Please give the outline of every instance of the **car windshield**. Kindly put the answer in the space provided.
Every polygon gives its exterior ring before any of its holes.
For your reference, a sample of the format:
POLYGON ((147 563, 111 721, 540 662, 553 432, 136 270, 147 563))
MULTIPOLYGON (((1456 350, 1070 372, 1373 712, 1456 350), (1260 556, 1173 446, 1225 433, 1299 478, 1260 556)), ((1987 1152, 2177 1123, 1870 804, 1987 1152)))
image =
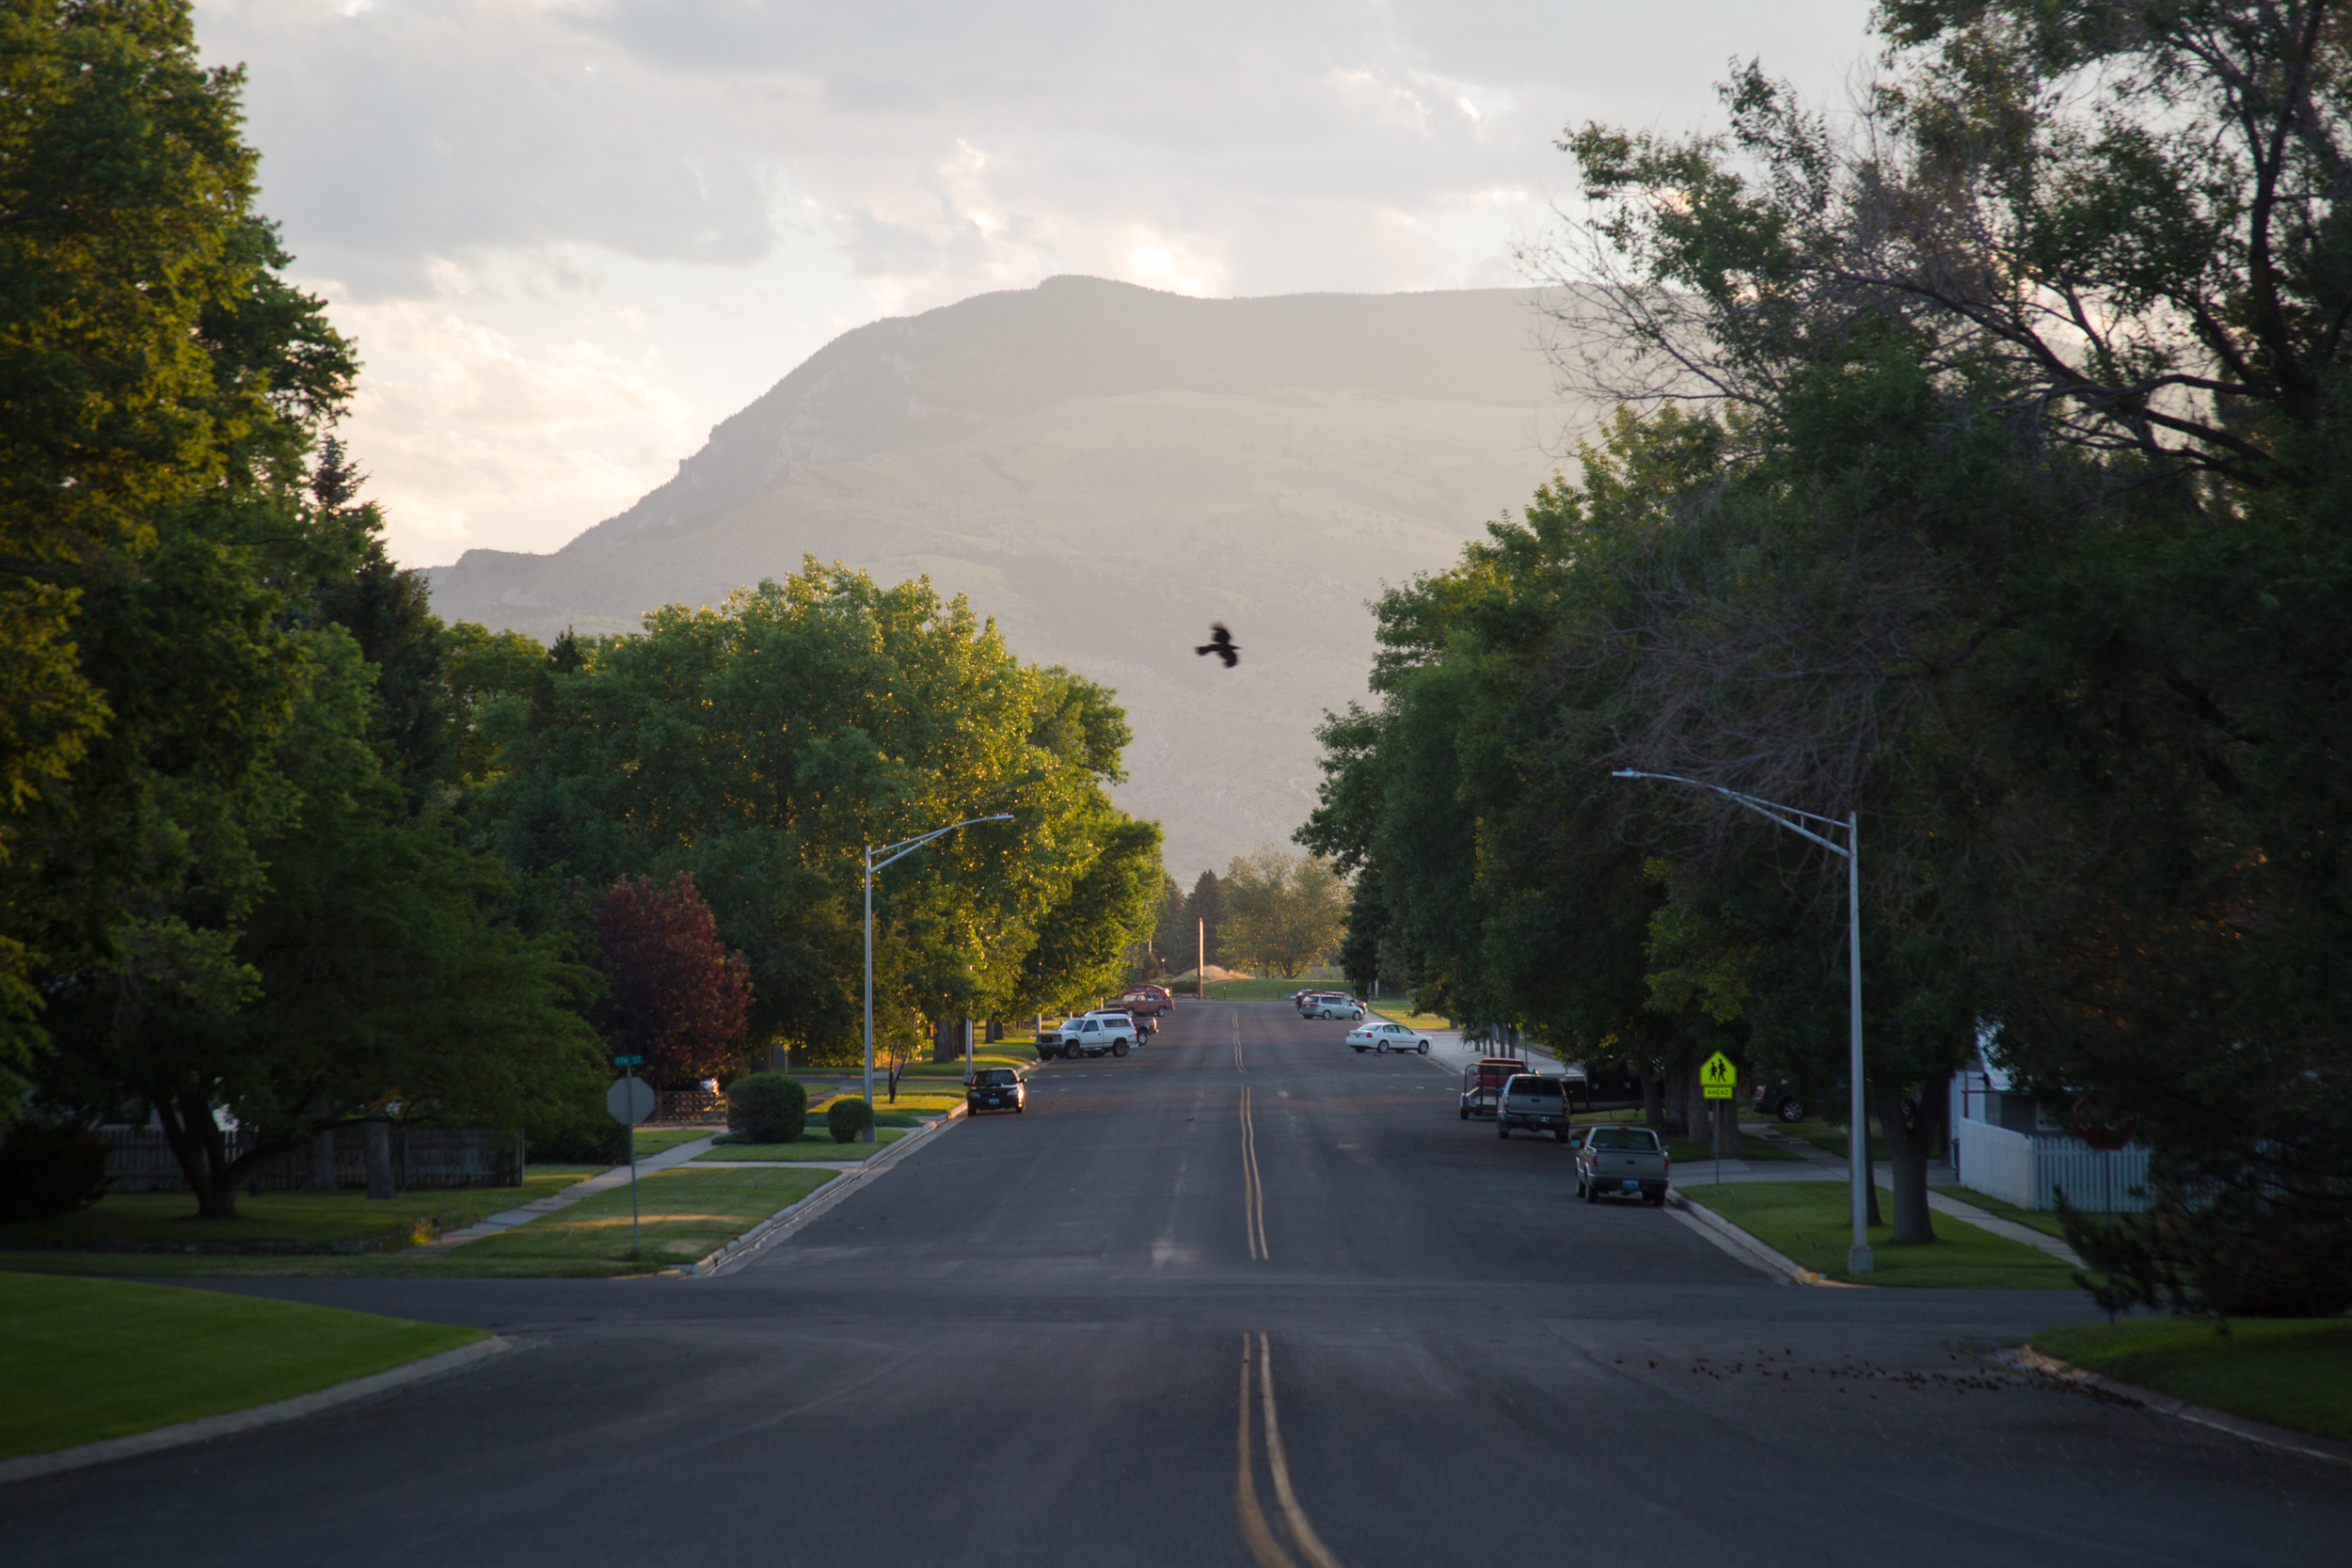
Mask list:
POLYGON ((1010 1085, 1017 1082, 1017 1075, 1012 1069, 987 1069, 978 1074, 977 1083, 988 1085, 1010 1085))
POLYGON ((1562 1090, 1558 1082, 1548 1078, 1534 1076, 1519 1076, 1511 1080, 1508 1085, 1508 1092, 1521 1097, 1560 1098, 1562 1090))
POLYGON ((1590 1135, 1590 1146, 1596 1148, 1628 1150, 1655 1151, 1659 1147, 1654 1133, 1645 1129, 1612 1127, 1597 1129, 1590 1135))

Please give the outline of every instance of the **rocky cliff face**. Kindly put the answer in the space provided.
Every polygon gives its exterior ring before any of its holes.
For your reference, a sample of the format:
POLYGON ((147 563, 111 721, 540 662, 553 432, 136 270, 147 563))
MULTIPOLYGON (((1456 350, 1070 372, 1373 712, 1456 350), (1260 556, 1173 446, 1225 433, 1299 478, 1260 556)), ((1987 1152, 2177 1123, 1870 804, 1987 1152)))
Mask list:
POLYGON ((863 566, 887 581, 923 574, 995 619, 1021 657, 1067 665, 1120 689, 1137 733, 1121 803, 1167 825, 1169 866, 1184 880, 1261 840, 1285 838, 1312 804, 1315 722, 1361 693, 1372 645, 1368 601, 1383 584, 1442 566, 1491 517, 1524 501, 1590 420, 1554 403, 1532 295, 1517 291, 1200 301, 1094 279, 1058 278, 844 334, 719 428, 672 481, 548 557, 478 550, 431 574, 440 614, 532 632, 633 630, 643 611, 663 602, 716 603, 734 586, 795 570, 806 555, 863 566), (1246 651, 1235 672, 1191 653, 1214 619, 1229 624, 1246 651))

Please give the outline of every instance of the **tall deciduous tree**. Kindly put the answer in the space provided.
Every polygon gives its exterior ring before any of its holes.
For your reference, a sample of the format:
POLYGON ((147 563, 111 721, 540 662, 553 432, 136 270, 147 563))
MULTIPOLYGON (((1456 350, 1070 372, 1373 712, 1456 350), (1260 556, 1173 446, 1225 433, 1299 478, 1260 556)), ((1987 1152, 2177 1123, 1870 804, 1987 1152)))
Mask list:
POLYGON ((716 919, 689 874, 680 871, 663 887, 644 877, 623 879, 609 891, 598 910, 595 926, 598 964, 609 988, 593 1006, 590 1017, 615 1053, 645 1056, 646 1076, 671 1083, 731 1073, 737 1069, 753 999, 746 960, 719 942, 716 919))
POLYGON ((1346 888, 1330 863, 1316 855, 1296 855, 1266 844, 1232 860, 1221 888, 1228 910, 1223 944, 1235 960, 1249 967, 1293 977, 1327 959, 1337 947, 1346 926, 1346 888))

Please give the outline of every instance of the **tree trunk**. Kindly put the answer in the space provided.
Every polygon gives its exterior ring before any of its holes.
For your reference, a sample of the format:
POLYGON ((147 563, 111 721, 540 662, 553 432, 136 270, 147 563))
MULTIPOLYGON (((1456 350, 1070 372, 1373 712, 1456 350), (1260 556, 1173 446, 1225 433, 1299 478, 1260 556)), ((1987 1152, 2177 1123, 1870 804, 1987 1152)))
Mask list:
POLYGON ((1906 1118, 1900 1090, 1882 1087, 1873 1092, 1890 1157, 1895 1243, 1924 1243, 1935 1240, 1928 1199, 1927 1165, 1936 1139, 1940 1103, 1948 1087, 1948 1076, 1925 1084, 1915 1115, 1906 1118))
POLYGON ((1741 1152, 1738 1130, 1738 1102, 1735 1098, 1708 1101, 1714 1132, 1713 1148, 1717 1159, 1733 1160, 1740 1158, 1741 1152))
POLYGON ((367 1121, 365 1141, 367 1178, 366 1197, 372 1200, 389 1200, 398 1196, 390 1156, 390 1129, 388 1119, 375 1117, 367 1121))
POLYGON ((960 1020, 941 1019, 931 1024, 932 1045, 931 1060, 936 1063, 957 1061, 961 1057, 960 1020))
POLYGON ((1642 1093, 1645 1123, 1651 1129, 1662 1135, 1667 1130, 1664 1107, 1664 1087, 1661 1075, 1654 1069, 1645 1069, 1638 1075, 1642 1093))
POLYGON ((199 1219, 232 1219, 236 1217, 236 1195, 233 1173, 230 1171, 219 1130, 208 1105, 194 1103, 189 1097, 158 1096, 151 1102, 159 1123, 199 1206, 199 1219))
POLYGON ((327 1128, 314 1135, 307 1190, 313 1193, 329 1194, 338 1191, 336 1133, 334 1128, 327 1128))
MULTIPOLYGON (((336 1167, 336 1144, 334 1129, 330 1125, 314 1135, 307 1190, 313 1193, 332 1193, 338 1190, 336 1167)), ((310 1108, 310 1115, 319 1122, 326 1122, 332 1116, 332 1103, 322 1097, 310 1108)))

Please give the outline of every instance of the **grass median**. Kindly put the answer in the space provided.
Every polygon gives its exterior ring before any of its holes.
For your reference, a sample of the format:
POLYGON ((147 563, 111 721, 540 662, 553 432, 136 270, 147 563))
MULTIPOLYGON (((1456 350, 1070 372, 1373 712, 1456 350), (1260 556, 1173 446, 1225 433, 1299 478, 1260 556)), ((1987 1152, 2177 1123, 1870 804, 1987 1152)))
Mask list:
POLYGON ((2352 1323, 2340 1319, 2310 1320, 2229 1319, 2195 1318, 2126 1319, 2112 1324, 2077 1325, 2042 1331, 2030 1340, 2034 1350, 2115 1379, 2232 1414, 2332 1438, 2352 1440, 2352 1323))
POLYGON ((1800 1264, 1828 1278, 1891 1287, 2064 1290, 2074 1288, 2069 1265, 2032 1247, 1944 1215, 1932 1215, 1933 1243, 1895 1243, 1889 1225, 1868 1227, 1875 1272, 1857 1277, 1845 1273, 1851 1232, 1847 1187, 1838 1181, 1763 1181, 1677 1186, 1685 1197, 1710 1210, 1800 1264))
POLYGON ((645 1173, 636 1183, 638 1245, 632 1250, 631 1187, 627 1181, 516 1228, 452 1250, 446 1257, 453 1273, 515 1265, 568 1272, 642 1272, 694 1261, 834 1178, 834 1172, 813 1169, 727 1169, 686 1166, 645 1173))
POLYGON ((301 1249, 390 1252, 548 1196, 604 1167, 596 1166, 528 1166, 523 1186, 406 1192, 386 1200, 372 1200, 359 1192, 241 1194, 235 1219, 198 1219, 193 1196, 185 1193, 107 1196, 90 1207, 56 1218, 0 1225, 0 1250, 193 1250, 199 1253, 301 1249))
POLYGON ((0 1274, 0 1338, 9 1349, 0 1359, 0 1459, 46 1452, 287 1399, 401 1366, 485 1338, 481 1329, 405 1321, 358 1312, 125 1281, 0 1274))
POLYGON ((828 1134, 806 1136, 791 1143, 724 1143, 692 1158, 691 1164, 779 1161, 860 1162, 867 1158, 898 1138, 907 1135, 907 1130, 882 1127, 877 1129, 878 1143, 869 1144, 862 1142, 837 1143, 828 1134))

